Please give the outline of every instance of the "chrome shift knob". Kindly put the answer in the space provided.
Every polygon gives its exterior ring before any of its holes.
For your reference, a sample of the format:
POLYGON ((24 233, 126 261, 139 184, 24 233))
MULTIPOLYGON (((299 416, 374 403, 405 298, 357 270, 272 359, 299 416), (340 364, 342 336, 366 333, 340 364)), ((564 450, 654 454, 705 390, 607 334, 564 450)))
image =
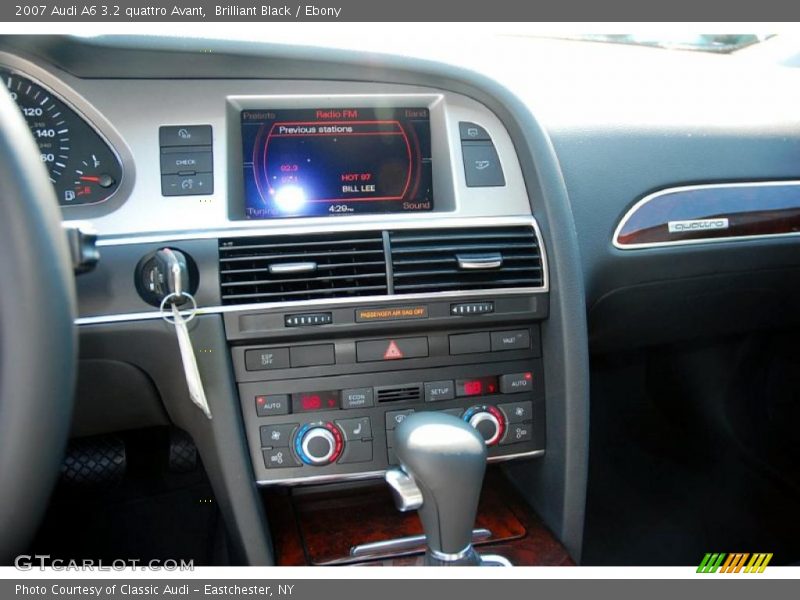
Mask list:
POLYGON ((471 546, 472 536, 486 463, 486 445, 480 434, 472 427, 459 418, 443 413, 423 412, 410 415, 395 430, 394 450, 402 467, 387 471, 386 478, 394 493, 400 510, 410 510, 417 508, 427 540, 429 551, 428 560, 437 564, 478 564, 479 560, 471 546))

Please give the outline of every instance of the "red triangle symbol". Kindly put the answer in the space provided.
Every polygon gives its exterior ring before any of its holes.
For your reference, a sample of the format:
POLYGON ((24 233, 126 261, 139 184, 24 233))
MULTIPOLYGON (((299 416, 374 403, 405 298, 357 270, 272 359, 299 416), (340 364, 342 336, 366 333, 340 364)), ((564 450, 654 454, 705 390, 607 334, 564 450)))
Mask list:
POLYGON ((404 356, 394 340, 391 340, 389 345, 386 351, 383 356, 384 360, 402 359, 404 356))

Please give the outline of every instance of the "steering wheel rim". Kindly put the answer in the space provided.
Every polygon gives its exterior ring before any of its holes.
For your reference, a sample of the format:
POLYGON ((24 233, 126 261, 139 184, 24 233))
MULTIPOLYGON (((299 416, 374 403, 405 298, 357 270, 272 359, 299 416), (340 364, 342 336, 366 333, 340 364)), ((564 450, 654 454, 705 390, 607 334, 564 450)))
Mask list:
POLYGON ((0 564, 10 564, 17 553, 25 549, 39 525, 60 468, 71 420, 76 368, 75 290, 66 237, 61 226, 61 216, 53 188, 27 124, 5 88, 0 91, 0 270, 0 533, 0 564))

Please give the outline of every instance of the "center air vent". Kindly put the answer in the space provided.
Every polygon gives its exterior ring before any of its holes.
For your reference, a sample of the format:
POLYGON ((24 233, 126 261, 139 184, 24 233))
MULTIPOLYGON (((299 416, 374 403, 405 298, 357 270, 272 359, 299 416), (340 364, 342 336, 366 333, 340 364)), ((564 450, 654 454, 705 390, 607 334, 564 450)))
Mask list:
POLYGON ((422 400, 422 384, 408 384, 399 386, 384 386, 376 387, 375 390, 378 403, 400 402, 409 401, 418 401, 422 400))
POLYGON ((474 228, 432 230, 410 230, 394 231, 390 233, 394 293, 401 294, 458 291, 506 288, 526 288, 543 286, 544 279, 541 254, 536 235, 532 227, 518 227, 474 228))
POLYGON ((227 238, 219 241, 221 292, 224 305, 326 299, 348 296, 370 296, 387 294, 386 266, 381 231, 334 234, 227 238))

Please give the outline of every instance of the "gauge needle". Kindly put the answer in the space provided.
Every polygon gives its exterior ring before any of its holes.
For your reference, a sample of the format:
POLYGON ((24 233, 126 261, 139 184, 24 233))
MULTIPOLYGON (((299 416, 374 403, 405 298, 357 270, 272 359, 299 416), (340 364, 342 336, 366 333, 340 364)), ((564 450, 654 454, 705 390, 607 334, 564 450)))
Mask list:
POLYGON ((96 176, 80 176, 79 179, 81 181, 93 182, 97 183, 100 181, 100 177, 96 176))

